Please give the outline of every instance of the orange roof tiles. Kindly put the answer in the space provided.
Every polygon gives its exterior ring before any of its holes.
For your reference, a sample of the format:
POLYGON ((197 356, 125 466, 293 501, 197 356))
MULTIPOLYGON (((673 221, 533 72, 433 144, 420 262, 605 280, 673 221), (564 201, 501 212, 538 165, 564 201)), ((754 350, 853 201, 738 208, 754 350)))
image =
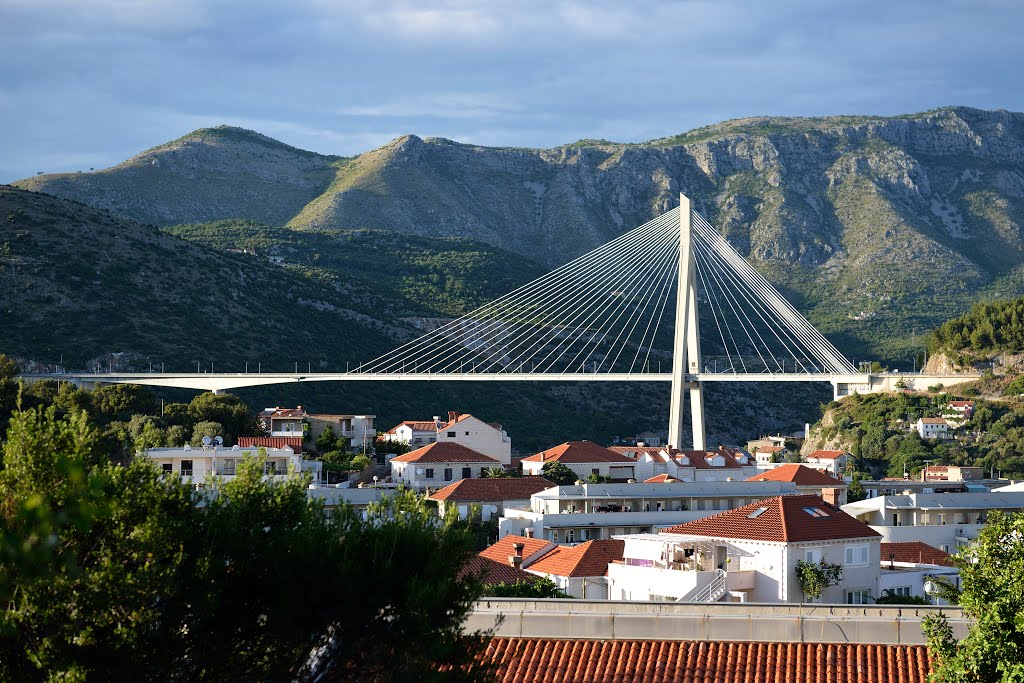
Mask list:
POLYGON ((430 463, 456 462, 477 463, 488 463, 501 464, 497 460, 454 442, 435 442, 400 456, 393 458, 391 462, 430 463))
POLYGON ((558 461, 564 463, 593 463, 608 462, 635 463, 633 459, 589 441, 570 441, 555 447, 524 458, 524 462, 545 462, 558 461))
POLYGON ((394 427, 389 429, 387 433, 392 434, 396 433, 399 428, 403 426, 408 426, 414 431, 437 431, 437 424, 432 421, 403 421, 394 427))
POLYGON ((834 460, 846 454, 841 450, 817 450, 808 454, 807 458, 810 459, 834 460))
POLYGON ((837 539, 881 537, 878 532, 815 495, 786 495, 768 499, 664 530, 663 533, 704 536, 721 538, 785 542, 820 541, 837 539), (824 515, 807 513, 807 509, 820 510, 824 515))
POLYGON ((488 585, 506 583, 510 584, 520 582, 534 583, 541 580, 541 577, 510 565, 506 558, 504 562, 477 555, 470 559, 462 568, 459 573, 460 576, 473 575, 479 577, 482 582, 488 585))
POLYGON ((538 476, 531 477, 463 479, 439 490, 427 498, 438 501, 496 501, 529 499, 534 493, 556 486, 553 482, 538 476))
POLYGON ((521 543, 525 546, 521 552, 524 559, 524 566, 535 560, 548 551, 556 548, 555 544, 544 540, 511 535, 507 535, 478 554, 478 555, 498 562, 507 564, 509 556, 516 554, 512 544, 521 543))
POLYGON ((611 540, 591 540, 576 546, 558 546, 530 565, 529 570, 537 572, 568 577, 590 577, 606 575, 608 566, 612 560, 623 560, 624 540, 609 539, 611 540))
POLYGON ((951 559, 951 555, 939 549, 920 541, 912 541, 910 542, 881 543, 881 558, 883 565, 891 559, 896 562, 930 564, 951 567, 955 566, 951 559))
POLYGON ((733 457, 733 452, 725 448, 720 448, 717 450, 689 450, 673 451, 678 463, 683 464, 680 456, 684 456, 691 466, 697 469, 739 468, 744 467, 733 457), (725 464, 721 466, 712 465, 709 461, 716 456, 720 456, 725 464))
POLYGON ((927 683, 932 661, 924 645, 889 645, 737 642, 728 641, 616 640, 565 640, 530 638, 491 638, 482 657, 496 666, 499 683, 537 682, 542 683, 615 683, 710 682, 721 683, 758 683, 772 681, 793 683, 927 683))
POLYGON ((667 474, 659 474, 647 479, 642 483, 673 483, 680 482, 680 480, 667 474))
POLYGON ((292 449, 294 453, 302 453, 302 437, 278 437, 264 436, 248 437, 242 436, 238 438, 237 443, 240 448, 256 447, 275 448, 282 448, 286 446, 292 449))
POLYGON ((769 481, 792 482, 798 485, 805 486, 848 487, 847 483, 823 472, 798 464, 790 463, 772 469, 746 479, 746 481, 769 481))

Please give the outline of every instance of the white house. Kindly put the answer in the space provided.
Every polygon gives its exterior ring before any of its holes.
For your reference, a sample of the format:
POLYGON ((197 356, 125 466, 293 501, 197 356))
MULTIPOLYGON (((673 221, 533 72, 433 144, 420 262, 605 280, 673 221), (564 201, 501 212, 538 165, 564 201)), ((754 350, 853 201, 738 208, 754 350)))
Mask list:
POLYGON ((945 412, 948 417, 948 421, 958 427, 968 420, 973 416, 975 405, 974 401, 968 400, 955 400, 949 402, 946 407, 945 412))
POLYGON ((609 565, 615 561, 621 561, 623 557, 624 541, 612 539, 588 541, 575 546, 559 546, 550 550, 528 566, 524 568, 526 572, 550 579, 563 591, 573 598, 588 599, 605 599, 609 597, 607 576, 609 565))
POLYGON ((842 450, 815 450, 804 457, 804 460, 807 465, 817 470, 822 470, 835 477, 842 477, 846 470, 848 465, 852 459, 852 455, 842 450))
POLYGON ((959 569, 954 566, 948 554, 920 541, 894 543, 881 543, 881 573, 879 586, 880 596, 888 591, 897 596, 923 598, 938 604, 946 604, 945 602, 928 594, 925 586, 930 579, 943 578, 959 588, 960 582, 959 569))
POLYGON ((948 438, 950 430, 948 422, 942 418, 919 418, 913 427, 923 439, 940 438, 948 438))
POLYGON ((446 442, 436 442, 391 459, 392 476, 395 481, 415 489, 446 486, 457 480, 483 476, 483 472, 492 467, 499 467, 500 463, 495 459, 472 450, 458 443, 446 442))
POLYGON ((880 560, 880 534, 815 495, 793 495, 776 497, 668 529, 661 533, 625 537, 624 563, 609 565, 610 598, 630 600, 673 600, 714 602, 728 596, 743 601, 782 603, 806 601, 796 573, 798 561, 831 563, 843 567, 840 584, 824 589, 821 603, 868 604, 879 594, 880 560))
POLYGON ((204 482, 210 477, 229 479, 235 477, 237 467, 243 458, 258 456, 261 452, 265 454, 264 472, 271 477, 284 478, 291 472, 310 472, 316 482, 320 481, 322 463, 315 461, 305 461, 290 448, 270 448, 254 447, 244 448, 236 445, 229 448, 209 446, 193 448, 186 444, 182 447, 149 448, 143 453, 166 474, 179 476, 184 480, 197 483, 204 482))
POLYGON ((335 435, 348 438, 350 450, 357 451, 363 448, 364 443, 371 447, 376 436, 376 429, 374 423, 375 415, 337 414, 309 413, 305 418, 310 427, 309 440, 314 443, 329 426, 335 435))
POLYGON ((998 510, 1008 513, 1024 511, 1024 492, 994 492, 980 492, 885 495, 846 504, 843 509, 881 534, 884 542, 922 541, 949 554, 978 536, 991 510, 998 510))
POLYGON ((789 454, 788 449, 780 445, 759 445, 754 447, 753 454, 757 464, 770 464, 776 462, 783 462, 789 454))
POLYGON ((466 518, 474 507, 478 508, 483 521, 502 515, 507 507, 529 507, 531 496, 543 490, 553 487, 553 483, 541 477, 515 477, 511 478, 466 478, 444 487, 428 496, 428 499, 438 503, 439 513, 443 517, 449 507, 456 507, 460 518, 466 518))
POLYGON ((529 505, 521 507, 506 506, 499 522, 499 535, 530 535, 556 543, 577 543, 624 534, 652 532, 781 494, 797 493, 797 487, 791 483, 769 481, 763 482, 724 482, 624 483, 556 486, 537 492, 530 497, 529 505))
POLYGON ((590 475, 607 476, 616 481, 625 481, 635 478, 635 470, 636 462, 631 458, 589 441, 571 441, 522 459, 523 472, 527 475, 542 475, 544 465, 553 462, 559 462, 573 471, 584 482, 590 475))
POLYGON ((270 407, 265 409, 257 416, 260 423, 269 436, 276 437, 303 437, 304 424, 307 413, 300 404, 295 408, 270 407))
POLYGON ((751 455, 740 449, 721 447, 715 450, 683 450, 667 447, 660 448, 639 446, 625 447, 620 446, 607 449, 633 459, 636 463, 634 479, 643 480, 662 474, 684 481, 692 482, 742 480, 754 475, 758 470, 751 455))
POLYGON ((500 424, 484 422, 472 415, 449 411, 447 423, 436 416, 430 421, 405 421, 389 430, 384 436, 384 440, 405 442, 413 448, 436 442, 452 442, 488 456, 507 466, 511 464, 511 440, 500 424))
POLYGON ((414 449, 437 441, 437 430, 440 423, 436 421, 404 421, 384 433, 382 439, 386 441, 402 442, 414 449))

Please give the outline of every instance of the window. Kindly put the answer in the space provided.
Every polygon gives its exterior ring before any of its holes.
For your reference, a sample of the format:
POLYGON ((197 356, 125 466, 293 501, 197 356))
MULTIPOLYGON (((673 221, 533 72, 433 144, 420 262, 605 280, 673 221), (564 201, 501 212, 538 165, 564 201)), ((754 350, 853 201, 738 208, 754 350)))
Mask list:
POLYGON ((946 515, 941 513, 937 514, 937 523, 940 525, 945 525, 946 523, 946 515))
POLYGON ((166 463, 162 465, 162 472, 165 473, 170 473, 174 470, 172 464, 166 463))
POLYGON ((182 476, 192 476, 193 472, 193 460, 182 460, 180 466, 180 472, 182 476))
POLYGON ((855 605, 871 604, 872 602, 869 590, 867 589, 857 589, 853 590, 847 591, 847 604, 857 604, 855 605))
MULTIPOLYGON (((867 544, 862 544, 858 545, 851 545, 845 546, 845 560, 844 564, 851 566, 859 566, 869 564, 869 548, 867 544)), ((850 603, 853 604, 864 604, 862 603, 850 603)))
POLYGON ((456 436, 456 432, 454 431, 448 431, 447 433, 447 437, 451 438, 455 438, 456 436))
POLYGON ((452 481, 453 477, 453 468, 444 468, 444 481, 452 481))
POLYGON ((555 543, 559 543, 559 532, 556 530, 552 530, 551 533, 551 541, 555 543))
POLYGON ((768 510, 768 507, 758 507, 757 509, 749 513, 747 516, 748 519, 755 519, 768 510))
POLYGON ((466 467, 462 468, 462 478, 471 478, 471 468, 469 467, 466 467))
POLYGON ((566 531, 566 543, 575 543, 575 530, 570 529, 566 531))
POLYGON ((822 509, 815 507, 811 508, 803 508, 804 511, 811 516, 816 518, 829 517, 830 515, 822 509))
POLYGON ((718 502, 718 509, 722 510, 726 510, 730 509, 729 507, 729 503, 728 499, 720 499, 718 502))
POLYGON ((893 595, 902 596, 907 597, 911 595, 911 590, 910 586, 903 586, 890 589, 893 595))
POLYGON ((819 563, 821 560, 821 548, 809 548, 804 550, 804 556, 803 558, 805 562, 815 564, 819 563))
POLYGON ((592 468, 592 474, 596 475, 600 475, 600 469, 598 468, 592 468))
POLYGON ((469 430, 464 433, 466 434, 464 435, 468 437, 470 434, 469 430))
POLYGON ((427 468, 425 471, 425 478, 428 479, 433 479, 434 477, 434 469, 432 468, 427 468))
POLYGON ((227 475, 236 475, 236 459, 225 459, 223 467, 222 474, 227 475))

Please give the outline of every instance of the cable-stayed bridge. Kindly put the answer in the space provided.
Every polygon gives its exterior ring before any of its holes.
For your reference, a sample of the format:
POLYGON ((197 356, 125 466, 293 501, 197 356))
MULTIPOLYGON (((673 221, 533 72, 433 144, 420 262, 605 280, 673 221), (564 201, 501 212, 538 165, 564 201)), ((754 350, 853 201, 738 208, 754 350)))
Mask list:
POLYGON ((695 449, 705 449, 703 386, 705 382, 831 382, 836 396, 892 388, 899 377, 911 387, 967 381, 977 376, 872 375, 860 372, 820 333, 692 207, 689 198, 681 194, 679 207, 499 298, 344 373, 76 373, 25 376, 26 378, 131 383, 218 391, 249 386, 308 381, 647 381, 671 383, 669 443, 680 446, 684 423, 684 399, 687 395, 695 449))

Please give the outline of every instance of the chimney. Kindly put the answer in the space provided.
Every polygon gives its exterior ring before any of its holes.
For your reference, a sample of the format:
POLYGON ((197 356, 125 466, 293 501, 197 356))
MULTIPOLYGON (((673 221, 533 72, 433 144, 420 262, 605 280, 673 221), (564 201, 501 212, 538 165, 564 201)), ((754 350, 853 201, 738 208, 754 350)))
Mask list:
POLYGON ((531 539, 534 538, 534 529, 531 527, 529 527, 525 529, 524 528, 523 533, 524 537, 531 539))
POLYGON ((300 412, 303 410, 303 406, 298 404, 296 410, 300 412))
POLYGON ((509 556, 509 565, 515 568, 521 568, 523 560, 522 552, 525 546, 522 542, 514 542, 512 546, 515 554, 509 556))
POLYGON ((460 413, 456 411, 448 411, 448 419, 449 423, 453 423, 460 417, 460 413))
POLYGON ((840 504, 839 489, 833 488, 822 488, 822 497, 825 502, 838 507, 840 504))

